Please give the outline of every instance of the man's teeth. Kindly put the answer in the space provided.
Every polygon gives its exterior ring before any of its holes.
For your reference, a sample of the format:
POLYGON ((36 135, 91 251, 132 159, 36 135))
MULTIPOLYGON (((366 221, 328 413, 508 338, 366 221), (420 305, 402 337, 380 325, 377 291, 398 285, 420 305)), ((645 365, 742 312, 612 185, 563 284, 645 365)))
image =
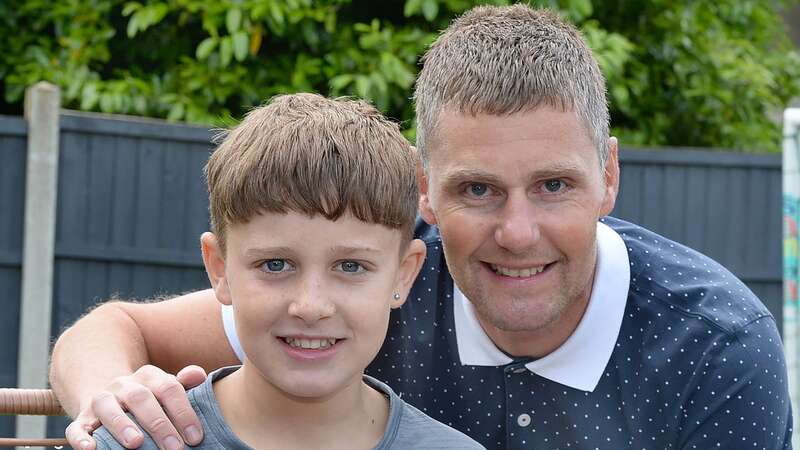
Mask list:
POLYGON ((545 266, 540 266, 521 269, 512 269, 492 264, 491 267, 496 273, 504 276, 513 277, 529 277, 538 274, 544 270, 545 266))
POLYGON ((336 338, 314 339, 301 339, 289 337, 285 337, 284 339, 289 346, 297 348, 310 349, 324 349, 336 344, 336 338))

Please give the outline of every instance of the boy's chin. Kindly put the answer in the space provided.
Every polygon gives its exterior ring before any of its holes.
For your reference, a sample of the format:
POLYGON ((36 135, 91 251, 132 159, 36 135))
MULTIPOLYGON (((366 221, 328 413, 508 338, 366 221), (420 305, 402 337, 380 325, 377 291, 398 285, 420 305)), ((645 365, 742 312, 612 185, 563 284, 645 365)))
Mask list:
POLYGON ((334 397, 338 394, 343 392, 351 385, 355 382, 361 383, 361 373, 356 377, 347 379, 326 377, 324 379, 315 377, 293 377, 282 384, 278 379, 273 385, 285 393, 289 397, 302 401, 323 401, 334 397))
POLYGON ((278 372, 274 371, 260 371, 264 381, 288 397, 301 401, 323 401, 332 397, 339 393, 344 391, 355 383, 362 383, 363 369, 359 371, 353 371, 347 374, 342 374, 331 368, 314 370, 287 370, 278 372))

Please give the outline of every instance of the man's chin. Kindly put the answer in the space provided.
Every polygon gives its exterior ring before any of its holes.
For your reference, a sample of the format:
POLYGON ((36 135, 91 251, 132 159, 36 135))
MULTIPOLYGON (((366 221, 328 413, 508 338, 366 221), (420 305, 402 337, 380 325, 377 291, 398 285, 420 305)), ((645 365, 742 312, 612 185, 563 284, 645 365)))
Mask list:
POLYGON ((526 302, 522 305, 518 304, 522 301, 515 299, 494 301, 490 304, 475 305, 475 312, 484 327, 488 325, 501 332, 516 333, 533 333, 545 330, 558 319, 560 310, 554 312, 552 305, 540 304, 533 302, 526 302), (497 310, 502 307, 502 311, 497 310))

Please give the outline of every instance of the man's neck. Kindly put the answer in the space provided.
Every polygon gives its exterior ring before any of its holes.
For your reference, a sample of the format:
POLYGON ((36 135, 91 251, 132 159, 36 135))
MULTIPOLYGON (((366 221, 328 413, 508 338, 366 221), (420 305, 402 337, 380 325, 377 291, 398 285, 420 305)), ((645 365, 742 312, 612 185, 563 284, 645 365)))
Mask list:
POLYGON ((385 396, 364 383, 360 377, 338 392, 323 398, 309 398, 293 396, 277 388, 264 379, 260 372, 246 362, 242 368, 213 384, 214 392, 225 420, 237 437, 255 449, 289 449, 320 448, 341 449, 373 448, 382 438, 388 420, 389 404, 385 396))

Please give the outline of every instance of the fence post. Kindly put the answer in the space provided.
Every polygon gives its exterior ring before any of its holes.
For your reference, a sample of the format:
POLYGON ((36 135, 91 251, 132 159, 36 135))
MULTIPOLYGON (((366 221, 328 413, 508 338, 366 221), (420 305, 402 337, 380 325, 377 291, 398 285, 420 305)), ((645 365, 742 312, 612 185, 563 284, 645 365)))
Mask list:
MULTIPOLYGON (((58 168, 60 91, 58 87, 46 82, 39 82, 26 90, 24 112, 28 127, 24 231, 18 360, 18 386, 28 388, 45 388, 48 384, 47 372, 50 346, 54 260, 54 251, 58 168)), ((46 417, 21 416, 16 419, 16 436, 21 437, 44 437, 46 430, 46 417)))

